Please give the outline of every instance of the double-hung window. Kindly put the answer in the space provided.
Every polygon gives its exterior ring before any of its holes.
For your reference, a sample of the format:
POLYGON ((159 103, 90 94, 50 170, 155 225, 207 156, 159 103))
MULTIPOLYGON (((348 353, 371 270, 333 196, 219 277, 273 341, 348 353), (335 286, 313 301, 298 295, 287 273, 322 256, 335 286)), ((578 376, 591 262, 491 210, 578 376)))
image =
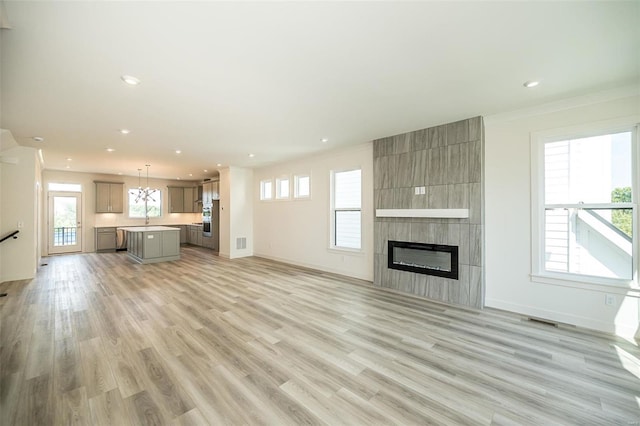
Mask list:
POLYGON ((331 202, 332 230, 331 244, 333 248, 361 249, 361 169, 345 171, 336 171, 332 172, 332 198, 331 202))
POLYGON ((587 283, 628 285, 637 281, 638 214, 637 209, 638 186, 637 135, 636 127, 623 127, 608 131, 593 131, 561 136, 539 136, 532 145, 532 156, 534 163, 532 228, 533 254, 533 275, 587 283))

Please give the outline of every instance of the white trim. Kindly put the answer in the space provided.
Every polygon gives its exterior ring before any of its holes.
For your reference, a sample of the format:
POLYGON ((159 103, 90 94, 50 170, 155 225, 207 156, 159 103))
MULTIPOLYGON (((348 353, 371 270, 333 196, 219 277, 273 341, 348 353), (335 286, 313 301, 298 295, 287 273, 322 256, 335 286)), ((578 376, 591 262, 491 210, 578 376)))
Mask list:
POLYGON ((302 267, 319 271, 331 273, 366 281, 372 284, 373 282, 373 278, 372 274, 370 275, 353 274, 351 269, 343 270, 329 267, 312 263, 294 261, 290 259, 258 253, 254 253, 253 256, 291 265, 302 267))
POLYGON ((638 128, 639 114, 611 120, 606 120, 531 133, 530 140, 531 170, 531 281, 540 283, 579 288, 590 288, 596 291, 611 291, 617 288, 624 289, 635 289, 639 287, 638 272, 638 256, 640 252, 638 248, 638 231, 634 230, 632 246, 632 275, 631 280, 596 277, 572 273, 556 273, 545 270, 544 259, 541 252, 544 244, 544 212, 546 207, 560 207, 591 208, 596 207, 623 208, 631 208, 633 212, 633 226, 640 223, 637 205, 637 201, 640 197, 640 185, 632 184, 632 203, 621 203, 573 204, 559 205, 553 204, 545 205, 544 188, 545 179, 544 170, 544 154, 545 144, 551 142, 628 131, 632 131, 632 183, 639 182, 640 154, 638 128))
POLYGON ((505 122, 534 116, 547 114, 609 101, 636 96, 640 95, 640 87, 637 85, 630 85, 608 90, 551 102, 527 108, 484 116, 483 119, 485 125, 492 125, 496 123, 505 122))
POLYGON ((411 218, 469 218, 469 209, 376 209, 376 217, 388 217, 411 218))

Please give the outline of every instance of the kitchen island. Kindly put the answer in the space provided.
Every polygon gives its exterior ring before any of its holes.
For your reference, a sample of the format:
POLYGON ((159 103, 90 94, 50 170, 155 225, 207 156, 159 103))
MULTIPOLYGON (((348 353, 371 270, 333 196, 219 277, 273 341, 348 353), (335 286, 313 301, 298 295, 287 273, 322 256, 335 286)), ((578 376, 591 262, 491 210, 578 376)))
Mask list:
POLYGON ((139 263, 143 264, 177 260, 180 260, 180 228, 176 228, 164 226, 138 226, 136 227, 120 227, 117 229, 127 232, 127 253, 130 258, 139 263))

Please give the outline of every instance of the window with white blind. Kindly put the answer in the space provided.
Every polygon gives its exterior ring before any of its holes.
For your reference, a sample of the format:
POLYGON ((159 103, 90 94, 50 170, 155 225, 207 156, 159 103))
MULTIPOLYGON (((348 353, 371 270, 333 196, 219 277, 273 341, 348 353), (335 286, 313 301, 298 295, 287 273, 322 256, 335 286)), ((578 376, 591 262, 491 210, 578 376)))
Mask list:
POLYGON ((332 172, 332 191, 331 208, 332 229, 331 246, 334 248, 357 249, 361 249, 361 169, 355 169, 357 170, 337 171, 332 172))
POLYGON ((637 165, 636 128, 630 127, 601 131, 596 130, 578 131, 573 135, 554 137, 542 137, 537 140, 534 157, 537 161, 533 208, 534 227, 532 240, 534 244, 533 275, 598 284, 621 284, 636 281, 635 259, 637 255, 637 165))

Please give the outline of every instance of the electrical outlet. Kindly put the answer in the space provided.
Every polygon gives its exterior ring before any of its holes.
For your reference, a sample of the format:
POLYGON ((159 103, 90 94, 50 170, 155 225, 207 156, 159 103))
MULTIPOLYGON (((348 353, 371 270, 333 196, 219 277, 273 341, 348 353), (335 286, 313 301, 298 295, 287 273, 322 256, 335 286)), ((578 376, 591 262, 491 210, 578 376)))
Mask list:
POLYGON ((616 296, 612 294, 606 294, 605 297, 605 305, 612 306, 616 304, 616 296))
POLYGON ((420 195, 420 187, 415 187, 414 192, 415 195, 420 195))

